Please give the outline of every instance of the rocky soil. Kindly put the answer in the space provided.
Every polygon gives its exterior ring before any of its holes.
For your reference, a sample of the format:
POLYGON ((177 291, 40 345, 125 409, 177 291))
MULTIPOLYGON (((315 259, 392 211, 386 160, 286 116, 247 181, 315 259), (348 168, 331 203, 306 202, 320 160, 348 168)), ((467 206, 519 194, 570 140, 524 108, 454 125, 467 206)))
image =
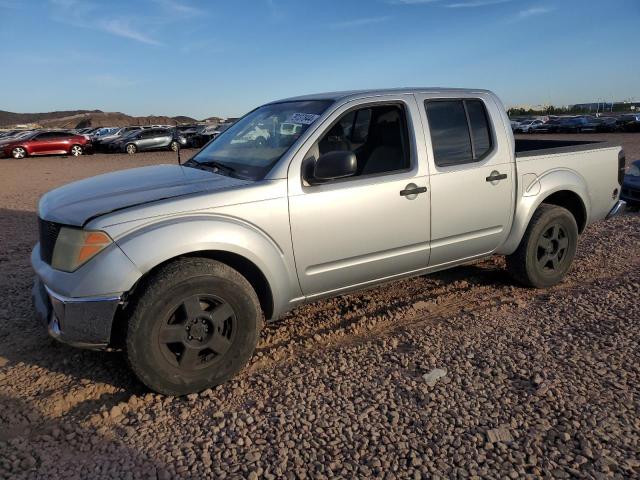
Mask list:
MULTIPOLYGON (((629 214, 590 227, 581 238, 578 256, 565 282, 547 291, 516 287, 503 270, 504 260, 500 257, 430 276, 400 281, 378 288, 304 306, 265 328, 253 362, 230 383, 183 399, 151 394, 131 377, 119 352, 80 351, 53 342, 35 322, 30 303, 29 251, 36 240, 35 203, 42 192, 70 180, 119 168, 174 161, 169 153, 128 156, 96 156, 76 159, 58 158, 0 161, 0 478, 302 478, 541 477, 629 478, 640 476, 640 357, 638 334, 640 314, 640 214, 629 214)), ((626 150, 638 152, 639 138, 628 136, 626 150)))

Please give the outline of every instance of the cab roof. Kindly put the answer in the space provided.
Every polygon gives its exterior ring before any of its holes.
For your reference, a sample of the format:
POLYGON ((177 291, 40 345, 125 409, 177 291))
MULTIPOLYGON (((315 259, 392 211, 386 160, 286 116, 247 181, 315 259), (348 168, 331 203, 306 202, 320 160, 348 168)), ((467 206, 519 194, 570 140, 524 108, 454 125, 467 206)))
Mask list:
POLYGON ((446 88, 435 87, 407 87, 403 88, 379 89, 370 89, 330 92, 320 93, 291 97, 275 101, 269 103, 280 103, 290 101, 327 100, 334 101, 393 94, 395 95, 425 93, 456 94, 476 94, 480 93, 487 94, 491 94, 490 90, 478 89, 446 88))

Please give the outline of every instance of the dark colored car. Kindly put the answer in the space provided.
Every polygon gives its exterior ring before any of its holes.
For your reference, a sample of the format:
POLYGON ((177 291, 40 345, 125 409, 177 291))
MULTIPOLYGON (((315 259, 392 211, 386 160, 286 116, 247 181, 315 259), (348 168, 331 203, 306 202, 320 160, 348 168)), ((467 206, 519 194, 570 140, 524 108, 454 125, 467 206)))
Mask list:
POLYGON ((613 117, 601 117, 602 122, 600 126, 597 131, 602 132, 616 132, 621 130, 621 124, 617 118, 613 117))
POLYGON ((640 121, 630 121, 625 124, 624 127, 620 127, 626 132, 640 132, 640 121))
POLYGON ((202 125, 185 125, 176 127, 177 132, 179 136, 183 137, 185 141, 183 146, 186 148, 200 148, 208 142, 202 135, 204 128, 202 125))
POLYGON ((640 132, 640 114, 633 113, 635 114, 625 114, 618 117, 618 121, 620 126, 620 131, 631 132, 640 132))
POLYGON ((29 156, 52 155, 69 155, 78 156, 92 151, 92 144, 90 139, 84 135, 80 135, 63 131, 37 131, 6 144, 2 148, 5 156, 10 156, 16 159, 21 159, 29 156))
POLYGON ((626 201, 628 206, 635 209, 640 207, 640 160, 636 160, 631 165, 624 177, 622 189, 620 197, 622 200, 626 201))
POLYGON ((135 154, 139 151, 156 150, 166 149, 176 151, 180 148, 185 146, 185 139, 178 134, 175 129, 161 128, 145 129, 131 133, 122 137, 118 140, 109 144, 109 151, 124 152, 131 154, 135 154))
POLYGON ((140 126, 129 126, 127 127, 122 127, 113 132, 106 135, 101 136, 93 138, 93 142, 94 150, 102 152, 110 151, 112 143, 120 141, 123 137, 135 132, 141 131, 144 128, 140 126))
POLYGON ((20 130, 8 130, 6 131, 1 131, 0 134, 0 139, 11 137, 21 132, 20 130))
POLYGON ((617 119, 613 117, 602 117, 600 118, 589 118, 586 124, 585 124, 580 127, 580 131, 584 133, 594 132, 614 132, 619 130, 619 127, 617 119))
POLYGON ((533 126, 530 131, 532 133, 556 133, 558 129, 561 119, 552 119, 541 124, 533 126))
POLYGON ((563 118, 558 125, 557 132, 560 133, 581 133, 584 126, 589 123, 590 119, 583 117, 573 117, 569 118, 563 118))

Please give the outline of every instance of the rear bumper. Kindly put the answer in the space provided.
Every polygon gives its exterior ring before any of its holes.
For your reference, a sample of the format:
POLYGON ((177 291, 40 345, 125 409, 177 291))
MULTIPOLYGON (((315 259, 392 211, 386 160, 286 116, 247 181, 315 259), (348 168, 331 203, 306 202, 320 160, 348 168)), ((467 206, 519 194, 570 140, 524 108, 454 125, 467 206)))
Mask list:
POLYGON ((36 276, 32 290, 32 299, 37 318, 47 329, 50 336, 63 343, 82 348, 103 349, 107 347, 110 341, 111 328, 117 307, 121 300, 120 296, 101 297, 68 298, 54 292, 45 285, 40 278, 36 276))
POLYGON ((606 218, 611 218, 623 213, 626 207, 626 202, 623 200, 618 200, 614 206, 607 215, 606 218))

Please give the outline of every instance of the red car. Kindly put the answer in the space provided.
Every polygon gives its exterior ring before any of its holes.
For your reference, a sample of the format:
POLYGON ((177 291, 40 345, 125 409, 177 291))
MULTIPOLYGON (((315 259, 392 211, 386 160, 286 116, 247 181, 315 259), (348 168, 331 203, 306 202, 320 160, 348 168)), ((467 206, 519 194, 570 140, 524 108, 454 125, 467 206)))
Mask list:
POLYGON ((61 132, 49 131, 47 132, 36 132, 27 136, 5 144, 2 147, 5 156, 20 159, 30 156, 43 155, 69 155, 78 156, 91 151, 92 147, 91 140, 84 136, 66 132, 61 132))

